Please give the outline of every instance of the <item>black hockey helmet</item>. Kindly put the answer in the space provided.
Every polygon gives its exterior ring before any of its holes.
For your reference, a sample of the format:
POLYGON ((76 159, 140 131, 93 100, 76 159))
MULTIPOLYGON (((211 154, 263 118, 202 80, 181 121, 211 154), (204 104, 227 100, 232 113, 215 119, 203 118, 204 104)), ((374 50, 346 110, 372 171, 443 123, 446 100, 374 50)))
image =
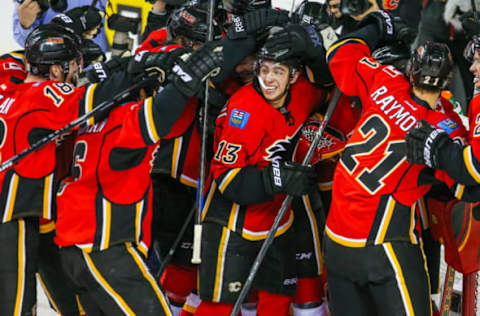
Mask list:
MULTIPOLYGON (((171 39, 174 39, 175 37, 182 36, 194 41, 203 42, 207 41, 208 29, 207 19, 208 13, 208 3, 190 3, 172 12, 167 22, 167 31, 171 39)), ((213 26, 213 40, 221 39, 223 31, 222 26, 217 21, 214 13, 213 26)))
POLYGON ((409 60, 411 56, 411 52, 410 48, 406 45, 399 42, 400 43, 395 43, 378 48, 373 51, 372 56, 376 61, 383 65, 392 65, 404 73, 409 60))
POLYGON ((223 0, 223 7, 226 11, 230 13, 238 16, 242 16, 248 12, 263 8, 271 8, 271 0, 223 0))
POLYGON ((473 62, 474 53, 478 51, 480 54, 480 35, 474 35, 472 38, 466 46, 464 50, 464 57, 467 61, 472 62, 473 62))
MULTIPOLYGON (((254 71, 256 76, 258 76, 260 67, 263 61, 277 61, 277 57, 276 54, 270 51, 263 45, 257 52, 257 58, 254 64, 254 71)), ((288 66, 290 71, 290 77, 294 77, 295 73, 299 71, 302 64, 300 58, 292 56, 292 57, 286 59, 278 62, 280 64, 288 66)), ((274 36, 275 33, 284 28, 276 26, 269 29, 269 37, 274 36)))
POLYGON ((421 45, 415 50, 413 52, 407 67, 407 73, 410 77, 410 80, 413 85, 420 88, 428 90, 442 90, 447 86, 452 76, 453 62, 452 55, 447 45, 443 43, 433 42, 428 42, 421 45))
POLYGON ((49 75, 50 66, 56 64, 61 65, 65 74, 69 73, 69 62, 76 59, 80 67, 82 66, 81 39, 74 33, 70 30, 57 24, 51 23, 38 26, 27 37, 25 43, 25 58, 29 65, 29 72, 33 74, 48 77, 49 75))
POLYGON ((309 0, 305 0, 296 8, 295 12, 299 18, 301 23, 306 23, 312 25, 318 26, 324 24, 332 25, 334 22, 334 18, 330 11, 330 8, 327 2, 323 3, 315 2, 309 0))

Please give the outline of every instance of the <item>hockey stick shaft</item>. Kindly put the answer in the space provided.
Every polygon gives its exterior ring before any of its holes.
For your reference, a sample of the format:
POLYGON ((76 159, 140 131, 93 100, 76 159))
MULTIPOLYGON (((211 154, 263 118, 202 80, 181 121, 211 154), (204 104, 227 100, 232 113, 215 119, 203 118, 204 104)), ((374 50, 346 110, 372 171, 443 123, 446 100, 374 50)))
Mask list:
POLYGON ((475 0, 471 0, 471 4, 474 18, 475 22, 479 22, 477 9, 476 6, 475 0))
POLYGON ((444 287, 442 293, 441 305, 440 310, 440 315, 443 316, 448 316, 450 313, 451 300, 453 289, 454 282, 455 278, 455 270, 449 265, 448 264, 446 271, 444 282, 444 287))
MULTIPOLYGON (((202 135, 201 141, 200 160, 198 191, 195 219, 193 246, 193 252, 191 262, 194 264, 201 264, 201 238, 202 232, 201 219, 201 215, 203 207, 203 195, 205 184, 206 172, 206 152, 208 120, 208 110, 209 88, 210 80, 205 80, 205 95, 203 112, 202 135)), ((215 0, 209 0, 208 17, 207 41, 211 41, 213 38, 213 20, 215 0)))
POLYGON ((156 277, 157 279, 161 277, 167 266, 171 260, 187 229, 188 229, 190 222, 194 215, 196 210, 195 206, 193 206, 190 211, 174 242, 168 252, 164 259, 162 261, 158 272, 157 273, 156 277))
MULTIPOLYGON (((231 316, 236 316, 253 282, 255 276, 265 256, 268 249, 272 243, 280 223, 290 204, 293 199, 292 195, 288 195, 284 201, 274 220, 274 222, 258 254, 253 263, 248 276, 241 290, 230 315, 231 316)), ((313 156, 313 154, 321 139, 326 126, 336 106, 341 95, 340 89, 335 88, 334 94, 329 104, 323 120, 303 160, 302 165, 307 166, 313 156)))
POLYGON ((91 111, 83 115, 66 125, 62 128, 54 131, 37 141, 29 147, 4 162, 0 166, 0 172, 1 172, 11 167, 23 158, 40 149, 47 144, 56 139, 63 134, 68 132, 81 125, 94 115, 111 107, 119 103, 130 95, 134 91, 144 86, 153 79, 150 78, 133 84, 133 85, 119 93, 109 100, 103 102, 97 106, 91 111))
POLYGON ((479 285, 478 282, 478 275, 479 271, 475 271, 467 274, 463 274, 462 303, 462 316, 474 316, 478 315, 477 310, 477 300, 478 300, 477 296, 479 293, 477 293, 477 289, 479 285))

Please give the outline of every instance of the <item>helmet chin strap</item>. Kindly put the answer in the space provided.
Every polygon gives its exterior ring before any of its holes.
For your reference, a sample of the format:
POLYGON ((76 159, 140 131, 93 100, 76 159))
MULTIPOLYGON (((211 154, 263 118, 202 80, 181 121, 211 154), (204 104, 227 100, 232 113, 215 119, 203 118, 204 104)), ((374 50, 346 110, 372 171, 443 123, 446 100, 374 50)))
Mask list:
POLYGON ((267 89, 268 87, 264 82, 260 75, 258 75, 257 78, 260 85, 263 89, 267 89))
MULTIPOLYGON (((260 75, 257 75, 257 79, 260 85, 263 89, 268 89, 268 87, 263 80, 260 75)), ((276 98, 276 100, 281 98, 288 93, 290 86, 290 82, 288 82, 287 85, 284 90, 282 94, 276 98)), ((259 91, 262 93, 262 97, 266 98, 265 97, 262 91, 259 91)))

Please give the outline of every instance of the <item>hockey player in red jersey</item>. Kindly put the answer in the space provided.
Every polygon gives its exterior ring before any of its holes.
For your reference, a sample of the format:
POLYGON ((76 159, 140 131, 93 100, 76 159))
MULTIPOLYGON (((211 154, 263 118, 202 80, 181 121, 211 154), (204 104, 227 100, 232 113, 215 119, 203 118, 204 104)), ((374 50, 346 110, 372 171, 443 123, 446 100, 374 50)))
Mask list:
MULTIPOLYGON (((58 214, 56 243, 62 247, 60 252, 65 269, 75 285, 76 290, 87 296, 91 304, 85 309, 112 315, 122 313, 142 315, 172 315, 166 298, 144 263, 150 243, 151 236, 151 199, 152 195, 150 175, 154 153, 161 138, 179 135, 187 125, 182 122, 174 125, 184 110, 188 98, 203 87, 202 82, 213 71, 222 66, 222 52, 215 46, 207 46, 192 54, 187 61, 177 60, 171 84, 166 85, 161 93, 140 103, 128 103, 112 111, 107 119, 93 126, 79 129, 75 142, 73 169, 73 177, 64 181, 57 195, 58 214), (185 83, 182 78, 190 78, 185 83)), ((166 63, 163 69, 171 69, 166 63)))
MULTIPOLYGON (((460 183, 468 185, 480 184, 480 98, 477 94, 472 100, 468 109, 468 114, 470 130, 468 139, 469 144, 465 146, 451 140, 441 129, 437 129, 427 124, 425 124, 417 129, 410 131, 406 138, 408 153, 407 158, 410 163, 419 164, 426 164, 435 169, 445 170, 454 180, 460 183)), ((465 52, 468 59, 472 62, 470 70, 475 76, 475 89, 480 89, 480 37, 475 35, 468 45, 465 52)))
MULTIPOLYGON (((199 292, 202 302, 194 315, 228 315, 231 310, 256 255, 273 222, 275 216, 287 194, 298 196, 307 193, 314 180, 313 169, 288 161, 293 149, 290 142, 323 94, 306 81, 298 72, 299 66, 297 57, 279 63, 274 62, 266 49, 262 48, 256 63, 256 77, 252 84, 243 87, 231 97, 226 107, 218 116, 213 157, 203 211, 202 262, 199 274, 199 292)), ((295 264, 295 251, 292 241, 292 230, 293 214, 290 210, 283 218, 271 249, 260 269, 253 286, 258 290, 258 315, 287 315, 292 296, 295 292, 296 277, 295 264)))
MULTIPOLYGON (((110 97, 111 93, 123 91, 133 84, 133 78, 126 74, 119 74, 110 80, 98 85, 94 85, 76 89, 71 83, 75 82, 81 63, 81 56, 78 38, 68 30, 58 25, 49 24, 38 27, 27 38, 25 51, 28 73, 24 83, 3 82, 0 88, 2 103, 1 119, 3 132, 2 151, 2 160, 8 159, 23 150, 53 130, 61 128, 68 123, 89 111, 96 105, 110 97)), ((0 310, 5 314, 21 313, 28 315, 35 312, 36 292, 35 278, 38 240, 38 216, 50 220, 54 215, 53 195, 55 188, 55 143, 51 142, 41 149, 20 160, 17 164, 1 173, 0 178, 3 184, 1 192, 2 209, 1 216, 2 243, 0 249, 4 262, 1 278, 2 295, 0 299, 0 310)), ((92 122, 100 117, 96 116, 89 120, 92 122)))
POLYGON ((334 175, 332 205, 327 219, 325 243, 325 262, 329 287, 330 307, 333 315, 431 315, 429 282, 420 239, 415 229, 414 203, 427 192, 434 181, 425 166, 410 165, 406 160, 404 142, 405 134, 423 119, 439 127, 444 127, 451 138, 465 135, 465 129, 443 112, 439 103, 440 92, 448 82, 453 64, 449 50, 444 44, 428 43, 414 51, 406 77, 393 66, 382 66, 370 56, 370 50, 379 45, 402 39, 405 28, 383 11, 376 11, 369 14, 362 22, 362 27, 331 46, 327 54, 330 70, 340 90, 347 95, 360 97, 363 108, 362 116, 343 153, 334 175))
MULTIPOLYGON (((54 244, 53 239, 55 232, 55 225, 53 220, 47 220, 43 218, 39 218, 39 243, 37 268, 38 272, 37 277, 43 289, 47 295, 51 308, 60 314, 73 316, 84 314, 76 296, 69 285, 67 280, 62 272, 58 255, 58 247, 54 244)), ((0 57, 0 82, 6 82, 22 84, 27 75, 25 68, 25 58, 23 50, 5 54, 0 57)), ((72 155, 67 149, 70 143, 64 139, 57 148, 57 163, 55 172, 57 180, 63 177, 68 171, 70 159, 61 159, 72 155)))

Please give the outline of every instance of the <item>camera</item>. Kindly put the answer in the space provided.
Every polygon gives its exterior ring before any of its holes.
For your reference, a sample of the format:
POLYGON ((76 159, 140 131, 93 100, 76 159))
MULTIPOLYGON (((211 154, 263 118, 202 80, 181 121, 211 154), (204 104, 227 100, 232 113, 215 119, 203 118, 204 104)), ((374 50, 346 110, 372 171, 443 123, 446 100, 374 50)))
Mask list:
POLYGON ((359 15, 363 13, 368 9, 371 7, 371 3, 367 0, 342 0, 340 4, 340 10, 343 15, 359 15))
MULTIPOLYGON (((33 0, 38 2, 42 10, 42 12, 46 11, 49 8, 53 8, 51 9, 57 12, 62 12, 66 10, 67 8, 67 0, 33 0)), ((16 1, 20 4, 24 2, 24 0, 18 0, 16 1)))

